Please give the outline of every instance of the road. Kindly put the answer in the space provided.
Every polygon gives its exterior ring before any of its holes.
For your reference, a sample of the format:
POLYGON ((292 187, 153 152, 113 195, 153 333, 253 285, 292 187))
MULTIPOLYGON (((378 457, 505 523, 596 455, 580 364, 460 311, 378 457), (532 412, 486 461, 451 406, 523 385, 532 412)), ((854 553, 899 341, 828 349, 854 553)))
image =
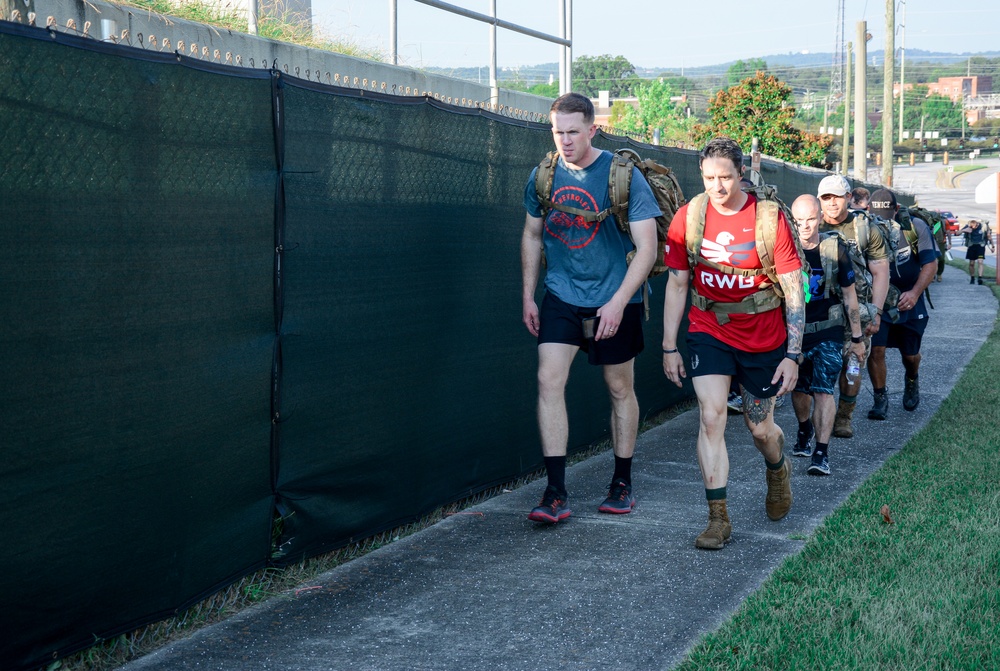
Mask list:
MULTIPOLYGON (((900 190, 914 195, 921 206, 930 209, 951 211, 959 217, 962 226, 971 218, 989 221, 994 236, 998 229, 995 204, 980 204, 975 202, 975 189, 985 179, 996 179, 996 174, 1000 169, 1000 158, 990 157, 972 162, 967 159, 952 161, 951 166, 958 170, 962 166, 977 165, 985 168, 966 172, 948 172, 940 161, 932 163, 919 163, 913 166, 899 165, 894 167, 894 184, 900 190)), ((961 236, 952 236, 952 254, 958 259, 964 259, 965 251, 961 236)), ((987 249, 985 264, 996 267, 996 253, 987 249)))

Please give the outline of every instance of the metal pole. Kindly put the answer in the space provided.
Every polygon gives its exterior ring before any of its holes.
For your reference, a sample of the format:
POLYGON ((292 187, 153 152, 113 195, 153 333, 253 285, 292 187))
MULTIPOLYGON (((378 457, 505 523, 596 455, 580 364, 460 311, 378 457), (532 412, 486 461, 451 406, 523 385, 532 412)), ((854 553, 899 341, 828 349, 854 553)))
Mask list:
MULTIPOLYGON (((561 45, 559 52, 559 76, 560 80, 559 87, 559 91, 560 95, 568 93, 571 88, 567 80, 566 75, 567 66, 566 61, 566 45, 561 45)), ((566 0, 559 0, 559 34, 564 40, 566 37, 566 0)))
POLYGON ((247 0, 248 33, 252 35, 258 35, 258 7, 257 0, 247 0))
POLYGON ((566 29, 565 36, 569 43, 566 47, 566 78, 568 91, 573 89, 572 80, 572 68, 573 57, 572 42, 573 38, 572 23, 573 0, 564 0, 567 2, 566 19, 566 29))
POLYGON ((389 0, 389 18, 390 40, 390 61, 392 65, 398 65, 397 34, 397 10, 398 0, 389 0))
POLYGON ((491 105, 496 109, 499 104, 499 92, 497 74, 497 29, 495 21, 497 17, 496 0, 490 0, 490 12, 494 20, 490 27, 490 69, 489 74, 491 94, 491 105))
POLYGON ((858 21, 857 26, 857 40, 859 44, 856 59, 855 85, 854 142, 854 180, 867 181, 867 121, 866 110, 867 106, 866 89, 867 79, 866 75, 867 61, 867 21, 858 21))
POLYGON ((891 187, 893 183, 893 102, 894 62, 895 48, 894 44, 895 24, 895 0, 886 0, 886 33, 884 53, 884 72, 882 130, 882 163, 881 169, 882 184, 891 187))
POLYGON ((851 81, 852 73, 851 69, 852 61, 852 43, 848 42, 846 46, 846 57, 845 78, 844 101, 843 142, 841 169, 841 173, 847 177, 849 170, 849 159, 851 127, 851 81))
POLYGON ((901 56, 900 83, 899 125, 898 142, 903 143, 904 116, 905 87, 904 89, 905 71, 905 27, 906 5, 905 0, 901 0, 902 4, 901 35, 901 45, 900 52, 901 56))

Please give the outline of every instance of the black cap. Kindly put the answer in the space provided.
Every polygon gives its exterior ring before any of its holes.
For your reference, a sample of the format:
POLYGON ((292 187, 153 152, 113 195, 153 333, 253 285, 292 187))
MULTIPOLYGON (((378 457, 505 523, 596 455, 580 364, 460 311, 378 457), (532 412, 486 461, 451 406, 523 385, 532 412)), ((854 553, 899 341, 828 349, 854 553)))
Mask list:
POLYGON ((873 214, 881 217, 885 219, 890 219, 894 218, 898 208, 896 197, 890 190, 884 189, 879 189, 871 194, 869 205, 869 211, 873 214))

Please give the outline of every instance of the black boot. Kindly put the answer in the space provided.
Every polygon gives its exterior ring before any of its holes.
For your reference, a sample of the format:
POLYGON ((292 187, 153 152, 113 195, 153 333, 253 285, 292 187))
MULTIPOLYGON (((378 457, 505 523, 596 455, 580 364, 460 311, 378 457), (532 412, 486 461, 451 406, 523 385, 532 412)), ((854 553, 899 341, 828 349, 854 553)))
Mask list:
POLYGON ((906 378, 903 399, 903 408, 907 411, 914 411, 918 406, 920 401, 919 392, 919 384, 917 379, 912 379, 906 378))
POLYGON ((876 390, 874 392, 874 403, 872 408, 868 414, 868 419, 873 420, 886 420, 888 408, 887 388, 880 391, 876 390))

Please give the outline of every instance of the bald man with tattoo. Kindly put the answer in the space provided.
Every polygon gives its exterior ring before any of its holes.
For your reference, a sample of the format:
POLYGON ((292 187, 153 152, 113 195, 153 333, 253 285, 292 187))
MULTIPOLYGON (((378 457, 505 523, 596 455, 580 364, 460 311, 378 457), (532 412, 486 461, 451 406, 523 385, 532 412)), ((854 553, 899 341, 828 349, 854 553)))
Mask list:
POLYGON ((695 539, 696 548, 719 550, 731 539, 732 528, 727 509, 728 455, 725 439, 728 391, 733 378, 740 382, 744 419, 758 451, 764 456, 766 479, 765 511, 774 522, 785 517, 792 506, 791 467, 784 455, 784 434, 773 418, 775 398, 795 389, 801 357, 805 315, 801 266, 790 224, 773 201, 761 201, 740 189, 744 156, 738 144, 729 138, 715 138, 701 152, 700 165, 705 191, 679 210, 669 229, 665 259, 669 272, 664 308, 663 366, 666 377, 679 387, 689 374, 699 403, 700 428, 697 440, 697 454, 709 506, 709 527, 695 539), (773 268, 767 269, 779 284, 785 300, 779 298, 756 250, 758 207, 765 217, 777 217, 773 245, 773 268), (686 353, 678 350, 678 334, 690 290, 691 298, 686 353))

